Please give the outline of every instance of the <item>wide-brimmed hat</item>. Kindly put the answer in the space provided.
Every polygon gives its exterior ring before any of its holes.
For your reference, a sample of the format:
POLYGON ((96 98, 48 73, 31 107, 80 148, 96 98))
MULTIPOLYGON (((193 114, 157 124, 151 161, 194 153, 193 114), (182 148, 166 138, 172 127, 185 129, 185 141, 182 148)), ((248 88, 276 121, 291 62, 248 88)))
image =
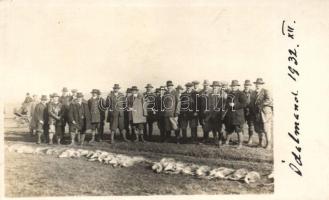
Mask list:
POLYGON ((245 80, 244 85, 246 86, 247 85, 251 86, 252 84, 250 80, 245 80))
POLYGON ((176 90, 184 90, 184 88, 180 85, 179 84, 176 88, 176 90))
POLYGON ((68 91, 67 87, 63 87, 62 92, 68 92, 68 91))
POLYGON ((231 86, 240 86, 239 82, 237 81, 239 80, 232 80, 230 87, 231 86))
POLYGON ((138 87, 136 86, 132 86, 131 89, 131 91, 138 91, 138 87))
POLYGON ((265 84, 265 83, 262 78, 257 78, 255 82, 253 83, 256 84, 265 84))
POLYGON ((210 84, 209 80, 204 80, 203 85, 210 85, 210 84))
POLYGON ((173 82, 170 80, 169 79, 166 83, 166 86, 174 86, 173 82))
POLYGON ((92 89, 91 93, 94 94, 92 93, 99 94, 100 94, 100 91, 97 89, 92 89))
POLYGON ((83 93, 79 92, 77 94, 77 98, 82 98, 84 96, 83 93))
POLYGON ((184 85, 187 87, 192 87, 194 85, 192 83, 188 82, 184 85))
POLYGON ((120 89, 120 88, 119 84, 114 84, 113 89, 120 89))
POLYGON ((71 92, 73 93, 75 93, 79 90, 76 89, 72 89, 71 92))
POLYGON ((47 95, 42 95, 41 98, 41 100, 47 101, 48 99, 47 95))
POLYGON ((147 88, 152 88, 154 87, 150 84, 148 84, 144 87, 147 88))
POLYGON ((60 96, 56 93, 53 93, 52 95, 53 99, 54 97, 58 97, 60 96))
POLYGON ((195 80, 193 81, 192 82, 193 85, 198 85, 200 82, 196 80, 195 80))
POLYGON ((155 93, 160 92, 160 88, 156 88, 155 91, 155 93))
POLYGON ((222 84, 218 81, 213 81, 213 82, 211 86, 211 87, 218 86, 220 87, 221 85, 222 84))

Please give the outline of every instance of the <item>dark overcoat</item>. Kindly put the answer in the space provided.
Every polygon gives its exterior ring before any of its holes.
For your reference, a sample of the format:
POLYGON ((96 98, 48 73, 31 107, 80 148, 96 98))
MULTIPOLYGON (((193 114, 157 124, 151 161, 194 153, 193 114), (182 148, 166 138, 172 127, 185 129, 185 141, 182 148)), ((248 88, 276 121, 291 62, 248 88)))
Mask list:
POLYGON ((225 124, 229 125, 227 126, 236 125, 243 125, 245 121, 244 108, 246 107, 247 103, 247 99, 245 95, 242 91, 237 90, 236 92, 232 91, 228 94, 225 109, 226 109, 225 124), (233 108, 228 104, 232 102, 234 103, 234 107, 233 108))
POLYGON ((82 102, 80 106, 79 103, 75 102, 76 103, 71 103, 69 107, 68 118, 70 126, 74 126, 78 129, 80 130, 84 128, 87 129, 85 130, 91 129, 91 116, 88 105, 86 102, 82 102), (80 107, 81 106, 83 110, 83 112, 82 113, 80 107), (76 124, 73 123, 74 120, 76 124))
POLYGON ((164 110, 163 115, 164 113, 164 117, 178 117, 178 116, 180 113, 180 100, 178 94, 174 90, 170 92, 168 91, 167 90, 162 98, 162 101, 164 110))
POLYGON ((111 93, 107 96, 106 101, 106 106, 108 107, 108 111, 107 122, 111 122, 112 121, 111 118, 122 117, 124 117, 124 111, 126 108, 126 98, 123 93, 119 92, 117 96, 114 95, 114 93, 111 93))
POLYGON ((100 100, 97 96, 97 98, 93 99, 95 98, 90 98, 88 101, 88 105, 91 115, 91 123, 100 123, 101 119, 101 114, 100 107, 99 102, 100 104, 100 100))

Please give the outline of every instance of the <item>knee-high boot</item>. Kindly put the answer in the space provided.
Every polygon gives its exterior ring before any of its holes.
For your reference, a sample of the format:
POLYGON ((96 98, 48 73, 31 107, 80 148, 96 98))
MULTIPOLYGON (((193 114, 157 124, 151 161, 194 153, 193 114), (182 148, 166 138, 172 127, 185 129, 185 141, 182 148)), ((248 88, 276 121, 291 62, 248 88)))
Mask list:
POLYGON ((49 133, 49 144, 53 144, 53 139, 54 133, 49 133))
POLYGON ((41 142, 41 132, 39 131, 35 132, 37 133, 37 138, 38 136, 37 140, 37 144, 40 144, 41 142))
POLYGON ((238 137, 238 148, 241 148, 243 143, 243 135, 242 131, 241 131, 237 133, 238 137))
POLYGON ((95 130, 93 130, 92 133, 92 139, 88 142, 91 143, 95 142, 95 133, 96 135, 95 130))
POLYGON ((75 132, 71 132, 71 144, 69 145, 74 145, 75 143, 75 132))
POLYGON ((121 131, 123 139, 125 142, 129 142, 129 141, 126 136, 126 130, 123 130, 121 131))
POLYGON ((85 135, 86 134, 81 134, 81 136, 80 145, 83 146, 84 145, 85 135))

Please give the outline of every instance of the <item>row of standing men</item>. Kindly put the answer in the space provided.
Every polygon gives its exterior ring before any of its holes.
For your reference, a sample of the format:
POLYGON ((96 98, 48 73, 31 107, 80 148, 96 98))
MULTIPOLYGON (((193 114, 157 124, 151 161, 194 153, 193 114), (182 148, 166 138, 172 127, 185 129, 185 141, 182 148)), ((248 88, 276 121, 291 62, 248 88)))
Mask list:
POLYGON ((61 97, 56 93, 49 95, 49 101, 47 95, 41 95, 41 101, 31 108, 32 119, 30 125, 31 129, 37 133, 37 143, 41 143, 42 134, 48 144, 52 144, 55 136, 56 141, 59 145, 64 138, 65 128, 68 123, 72 146, 76 140, 83 146, 86 132, 91 132, 90 144, 96 141, 102 141, 104 137, 104 129, 106 114, 109 124, 111 137, 110 142, 114 142, 116 133, 120 133, 124 141, 128 141, 134 137, 135 142, 140 141, 144 142, 144 135, 151 141, 153 136, 153 126, 156 121, 160 133, 161 141, 166 142, 171 139, 171 134, 175 132, 175 142, 180 143, 187 141, 187 128, 190 128, 192 142, 198 142, 197 127, 201 125, 203 132, 203 141, 209 140, 209 132, 213 134, 215 143, 219 146, 228 145, 231 140, 232 133, 236 133, 238 137, 238 149, 243 145, 243 127, 246 122, 248 126, 248 144, 252 144, 252 137, 254 132, 258 133, 259 139, 259 146, 261 146, 265 135, 265 148, 271 149, 273 102, 272 98, 268 90, 263 88, 264 82, 262 78, 258 78, 254 83, 256 89, 252 89, 252 83, 249 79, 244 82, 244 89, 240 90, 240 83, 236 80, 232 81, 229 88, 227 83, 215 81, 211 84, 206 79, 203 83, 203 89, 198 89, 199 81, 185 83, 185 89, 179 85, 175 88, 172 81, 167 81, 165 86, 161 86, 154 91, 152 84, 147 84, 145 93, 141 93, 135 85, 127 89, 126 94, 120 92, 120 84, 114 84, 113 89, 105 99, 101 95, 100 90, 96 89, 91 90, 92 97, 86 101, 83 94, 74 89, 70 95, 67 88, 63 88, 61 97))

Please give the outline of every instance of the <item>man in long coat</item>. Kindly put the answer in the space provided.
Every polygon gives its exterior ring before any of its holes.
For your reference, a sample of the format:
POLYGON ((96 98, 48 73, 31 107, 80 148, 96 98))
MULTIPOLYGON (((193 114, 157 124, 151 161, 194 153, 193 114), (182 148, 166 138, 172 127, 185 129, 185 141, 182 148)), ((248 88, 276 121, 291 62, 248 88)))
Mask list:
POLYGON ((30 114, 29 118, 30 116, 30 121, 29 126, 31 135, 34 135, 34 131, 36 131, 37 122, 34 117, 34 113, 36 105, 39 103, 38 97, 37 95, 33 95, 33 100, 30 105, 30 113, 28 114, 30 114))
POLYGON ((62 126, 62 130, 63 138, 61 139, 64 139, 65 133, 65 126, 69 124, 68 121, 68 115, 69 107, 71 100, 71 96, 70 96, 67 88, 65 86, 62 90, 62 95, 59 100, 60 103, 62 104, 63 108, 62 107, 63 111, 62 126))
POLYGON ((178 118, 180 111, 180 100, 175 90, 174 89, 174 85, 172 81, 167 81, 166 86, 167 86, 167 90, 164 95, 162 99, 163 104, 164 108, 164 122, 166 134, 166 139, 169 140, 171 135, 172 130, 176 131, 178 128, 178 118))
POLYGON ((208 109, 205 113, 205 130, 208 131, 212 131, 216 144, 217 142, 220 147, 224 141, 224 136, 222 130, 223 122, 225 111, 225 105, 227 97, 227 93, 222 89, 221 84, 219 81, 213 81, 213 84, 210 86, 214 89, 212 91, 208 96, 208 105, 209 103, 208 109))
POLYGON ((34 111, 33 116, 35 123, 35 128, 37 136, 37 144, 40 144, 41 142, 41 137, 44 132, 46 128, 46 122, 45 122, 47 110, 47 97, 46 95, 42 95, 41 100, 35 107, 34 111))
POLYGON ((248 145, 251 145, 252 143, 252 138, 254 130, 254 116, 255 116, 253 112, 254 109, 253 109, 255 98, 255 94, 256 94, 251 88, 252 85, 250 80, 245 80, 243 93, 246 95, 247 100, 247 104, 244 110, 245 114, 246 123, 245 123, 248 127, 248 137, 249 135, 248 141, 248 145))
POLYGON ((202 127, 203 131, 203 139, 205 143, 208 140, 209 136, 209 131, 206 127, 205 120, 205 113, 208 109, 209 111, 209 94, 212 92, 209 81, 208 80, 204 80, 203 84, 203 88, 199 93, 198 103, 199 113, 199 122, 202 127))
MULTIPOLYGON (((93 89, 91 93, 92 95, 92 96, 88 101, 88 105, 91 115, 91 122, 92 138, 89 142, 91 143, 95 141, 95 137, 97 131, 99 135, 99 130, 99 129, 101 117, 101 112, 99 102, 100 104, 99 93, 100 93, 99 90, 95 89, 93 89)), ((100 136, 99 136, 99 140, 101 140, 100 136)))
POLYGON ((138 142, 140 137, 141 142, 144 142, 144 136, 143 138, 144 132, 144 126, 146 122, 147 112, 147 106, 144 106, 144 99, 142 94, 138 93, 138 89, 136 86, 132 86, 131 91, 132 91, 132 95, 128 98, 127 103, 128 101, 128 108, 131 112, 130 113, 134 130, 135 130, 135 135, 136 137, 135 142, 138 142))
POLYGON ((110 124, 111 143, 114 143, 114 137, 117 130, 118 128, 121 133, 123 138, 127 143, 128 139, 126 137, 126 132, 124 120, 124 111, 126 107, 126 99, 123 93, 119 92, 120 88, 119 84, 115 84, 114 83, 113 90, 108 96, 106 100, 106 104, 108 108, 108 113, 107 120, 110 124))
POLYGON ((255 118, 254 123, 255 131, 258 133, 259 137, 259 146, 262 146, 263 133, 264 133, 266 141, 265 149, 270 149, 272 145, 271 143, 272 139, 272 127, 273 105, 273 100, 271 95, 269 91, 268 90, 263 88, 263 86, 265 83, 262 78, 257 78, 257 79, 254 83, 256 87, 255 91, 256 95, 253 108, 254 108, 254 112, 255 118))
POLYGON ((49 104, 48 109, 48 114, 49 134, 49 144, 53 144, 53 136, 56 135, 57 143, 59 145, 61 144, 62 134, 63 134, 62 129, 63 117, 64 113, 63 106, 59 101, 59 95, 56 93, 55 93, 51 96, 53 96, 53 101, 49 104))
POLYGON ((152 139, 153 129, 153 124, 156 120, 156 118, 155 113, 156 115, 155 108, 155 93, 152 91, 153 87, 151 84, 147 84, 145 88, 146 88, 146 92, 143 93, 143 94, 147 108, 148 113, 147 118, 147 123, 145 127, 144 128, 144 132, 148 139, 150 140, 152 139))
POLYGON ((241 91, 239 89, 240 84, 237 80, 233 80, 231 84, 231 91, 228 95, 227 99, 227 103, 226 107, 227 111, 225 118, 225 123, 227 135, 226 142, 226 144, 228 144, 230 140, 231 136, 233 132, 236 132, 238 136, 238 148, 242 147, 243 140, 243 136, 242 132, 244 121, 245 123, 244 108, 245 108, 247 104, 247 100, 245 94, 241 91))
POLYGON ((180 97, 180 103, 181 101, 180 108, 180 112, 179 116, 180 120, 180 128, 181 126, 183 138, 186 138, 187 132, 187 131, 188 124, 191 130, 192 141, 197 143, 197 130, 198 120, 197 105, 197 101, 198 95, 197 97, 197 92, 192 89, 193 84, 191 83, 185 83, 186 91, 184 91, 180 97))
POLYGON ((83 94, 79 92, 78 91, 76 101, 69 106, 68 118, 70 126, 71 141, 71 145, 75 145, 75 140, 76 134, 78 138, 78 142, 80 142, 80 146, 84 144, 85 136, 86 131, 91 129, 91 116, 90 111, 88 105, 84 100, 83 102, 83 94))
POLYGON ((166 139, 165 120, 164 110, 163 98, 164 96, 166 91, 164 86, 160 86, 158 89, 158 93, 156 97, 156 109, 157 125, 160 131, 160 137, 162 142, 166 139))

